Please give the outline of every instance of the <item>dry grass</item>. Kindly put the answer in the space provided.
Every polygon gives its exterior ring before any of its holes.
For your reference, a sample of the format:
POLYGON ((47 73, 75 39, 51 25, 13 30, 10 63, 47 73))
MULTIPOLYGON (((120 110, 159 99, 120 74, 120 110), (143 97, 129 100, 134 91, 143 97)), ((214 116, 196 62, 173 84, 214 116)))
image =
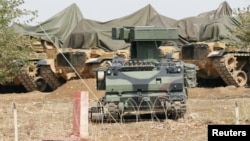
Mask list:
MULTIPOLYGON (((95 123, 89 122, 89 135, 92 141, 156 141, 202 141, 207 140, 207 124, 235 124, 235 102, 239 104, 240 120, 240 124, 249 124, 250 116, 250 112, 248 108, 250 105, 250 98, 235 98, 235 95, 231 96, 233 94, 238 93, 238 95, 244 96, 246 92, 246 89, 222 88, 210 89, 202 89, 199 88, 190 90, 190 98, 188 99, 187 112, 184 118, 175 121, 167 119, 162 121, 146 121, 119 123, 95 123), (217 94, 223 92, 224 89, 230 96, 222 96, 217 94)), ((44 137, 62 137, 69 136, 72 132, 72 121, 73 105, 72 100, 70 97, 71 93, 76 90, 86 90, 75 81, 66 85, 51 93, 45 93, 35 92, 24 94, 5 94, 0 96, 0 141, 14 141, 14 135, 13 103, 14 101, 17 107, 18 129, 19 140, 24 141, 40 141, 44 137)), ((92 102, 94 99, 92 96, 91 98, 92 102)), ((98 94, 100 97, 102 94, 98 94)))

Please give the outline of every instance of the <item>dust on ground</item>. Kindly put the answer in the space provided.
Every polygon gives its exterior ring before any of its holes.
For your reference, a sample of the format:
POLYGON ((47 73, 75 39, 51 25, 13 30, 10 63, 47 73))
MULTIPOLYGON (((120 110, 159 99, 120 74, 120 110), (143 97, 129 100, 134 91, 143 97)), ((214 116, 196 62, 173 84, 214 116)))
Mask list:
MULTIPOLYGON (((250 99, 249 88, 239 88, 232 86, 226 86, 228 87, 204 88, 192 88, 188 89, 187 112, 184 117, 176 121, 167 119, 163 121, 147 121, 122 123, 106 123, 102 124, 89 122, 89 134, 92 140, 99 141, 127 140, 140 141, 148 140, 157 141, 174 140, 184 141, 188 140, 201 141, 207 140, 207 125, 212 124, 235 124, 235 103, 239 104, 240 114, 240 124, 249 124, 250 118, 250 112, 248 108, 250 105, 250 99)), ((45 128, 53 135, 56 129, 48 130, 52 127, 56 128, 60 123, 61 125, 60 119, 65 119, 63 127, 67 129, 60 133, 62 135, 66 135, 70 133, 72 129, 72 123, 71 119, 72 113, 72 105, 70 104, 72 100, 72 94, 77 91, 85 91, 89 92, 90 102, 95 103, 98 99, 104 95, 104 91, 100 91, 96 90, 95 79, 86 79, 84 80, 71 80, 52 92, 44 93, 36 91, 28 93, 18 93, 2 94, 0 100, 1 105, 0 112, 1 123, 0 128, 1 132, 0 137, 4 140, 13 140, 13 127, 7 114, 12 113, 7 108, 7 106, 14 102, 18 103, 18 106, 23 108, 23 112, 19 112, 19 117, 26 117, 26 119, 19 119, 20 137, 23 140, 41 140, 41 136, 45 135, 45 128), (67 114, 60 114, 55 117, 53 115, 47 116, 43 116, 42 110, 48 113, 56 107, 57 113, 61 112, 67 114), (65 101, 61 105, 57 106, 52 103, 47 107, 44 103, 53 100, 65 101), (37 120, 37 115, 40 114, 39 120, 37 120), (56 118, 58 120, 52 120, 52 118, 56 118), (68 115, 66 119, 64 115, 68 115)), ((55 134, 54 136, 59 136, 55 134)))

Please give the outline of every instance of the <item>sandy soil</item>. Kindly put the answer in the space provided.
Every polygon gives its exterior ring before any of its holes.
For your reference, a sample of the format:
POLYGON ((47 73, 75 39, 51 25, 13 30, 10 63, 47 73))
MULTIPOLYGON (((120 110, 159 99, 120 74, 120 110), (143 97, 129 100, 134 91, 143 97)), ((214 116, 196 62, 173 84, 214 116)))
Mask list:
MULTIPOLYGON (((235 105, 237 102, 240 113, 240 124, 249 124, 250 120, 250 111, 248 108, 250 105, 250 97, 249 88, 238 88, 231 86, 226 87, 206 88, 192 88, 188 89, 188 94, 187 112, 184 117, 176 121, 167 119, 162 121, 152 120, 146 121, 119 123, 95 123, 89 122, 89 137, 94 141, 114 141, 119 140, 130 141, 185 141, 189 140, 198 141, 202 141, 207 140, 207 125, 212 124, 235 124, 235 105)), ((87 79, 85 80, 71 80, 53 92, 43 93, 37 91, 28 93, 18 93, 2 94, 0 98, 0 140, 14 140, 14 131, 12 109, 9 108, 14 101, 19 109, 18 113, 19 131, 19 140, 41 140, 45 136, 68 136, 72 131, 72 94, 76 91, 88 91, 90 95, 90 103, 94 104, 98 99, 104 95, 104 91, 97 91, 95 88, 95 79, 87 79), (63 130, 58 128, 63 126, 63 130)))

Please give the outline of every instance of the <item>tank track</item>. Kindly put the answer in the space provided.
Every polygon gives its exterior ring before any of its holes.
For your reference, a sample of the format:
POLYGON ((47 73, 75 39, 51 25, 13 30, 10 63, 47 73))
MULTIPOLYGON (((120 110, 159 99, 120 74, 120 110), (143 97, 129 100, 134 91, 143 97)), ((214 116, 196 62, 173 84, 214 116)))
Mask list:
POLYGON ((26 69, 22 68, 19 75, 18 74, 18 78, 21 83, 25 88, 28 92, 29 92, 33 91, 37 89, 36 86, 36 85, 33 80, 27 73, 26 69))
POLYGON ((52 90, 54 90, 61 86, 61 83, 60 82, 51 69, 50 66, 41 66, 40 69, 40 74, 44 79, 49 86, 50 86, 52 90))
POLYGON ((186 104, 181 104, 181 102, 177 101, 179 102, 174 102, 174 104, 172 105, 167 113, 165 112, 152 113, 151 111, 143 112, 134 112, 136 113, 131 112, 127 116, 125 113, 126 118, 124 120, 123 113, 120 113, 120 112, 117 105, 114 103, 108 103, 103 107, 98 101, 97 107, 94 107, 95 110, 90 110, 90 119, 92 122, 96 122, 100 121, 105 122, 123 122, 123 120, 128 121, 138 121, 138 120, 142 121, 146 121, 151 120, 154 118, 155 118, 158 120, 169 118, 168 119, 176 120, 179 118, 183 118, 185 113, 186 113, 186 104), (95 112, 95 116, 94 114, 95 112))
MULTIPOLYGON (((214 59, 213 64, 213 65, 218 73, 219 73, 220 76, 227 85, 233 85, 238 87, 239 86, 240 86, 233 74, 233 72, 236 70, 232 70, 228 69, 225 63, 226 55, 225 55, 221 57, 219 57, 214 59)), ((229 54, 227 55, 239 56, 239 54, 229 54)))

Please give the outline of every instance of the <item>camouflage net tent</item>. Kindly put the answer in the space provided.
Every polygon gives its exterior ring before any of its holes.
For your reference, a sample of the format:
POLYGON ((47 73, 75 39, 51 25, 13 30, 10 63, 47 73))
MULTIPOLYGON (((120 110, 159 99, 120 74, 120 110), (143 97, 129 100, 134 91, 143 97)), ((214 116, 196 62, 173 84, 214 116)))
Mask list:
POLYGON ((39 25, 33 26, 24 25, 20 27, 16 25, 12 27, 14 27, 16 32, 22 34, 39 37, 44 40, 50 41, 47 35, 53 40, 54 44, 61 46, 59 47, 80 48, 86 49, 91 48, 101 48, 107 51, 114 51, 120 49, 125 49, 129 47, 129 44, 127 44, 123 41, 116 40, 112 40, 111 31, 112 27, 135 26, 153 26, 164 27, 179 28, 180 45, 182 45, 186 43, 200 41, 200 37, 203 41, 205 39, 211 40, 207 37, 216 38, 221 37, 222 32, 213 32, 213 36, 209 35, 212 29, 213 25, 220 31, 227 29, 227 27, 238 26, 238 22, 232 22, 236 19, 232 17, 232 10, 226 1, 221 3, 217 9, 211 11, 205 12, 197 16, 190 17, 179 20, 173 19, 160 14, 150 5, 148 5, 137 11, 129 15, 119 18, 115 19, 105 22, 101 22, 93 20, 83 18, 82 14, 78 7, 74 4, 73 4, 47 20, 43 22, 39 25), (228 17, 227 21, 226 19, 222 20, 222 17, 228 17), (219 22, 220 26, 217 26, 219 22))
MULTIPOLYGON (((182 39, 188 42, 194 42, 199 41, 200 31, 200 29, 201 25, 209 23, 213 20, 214 20, 223 16, 232 16, 232 10, 228 3, 225 0, 224 2, 220 4, 218 8, 215 10, 210 11, 197 15, 199 16, 188 17, 177 21, 174 26, 179 28, 180 29, 179 34, 181 38, 182 39)), ((219 21, 222 22, 224 21, 219 21)))
MULTIPOLYGON (((71 34, 64 46, 68 47, 77 48, 87 48, 96 47, 104 49, 110 51, 112 51, 129 47, 130 46, 123 41, 115 41, 111 39, 111 31, 112 27, 133 26, 144 26, 148 25, 162 27, 166 27, 179 28, 179 33, 180 41, 177 43, 181 45, 191 42, 199 41, 200 35, 200 29, 202 25, 203 37, 210 33, 204 31, 205 24, 210 24, 211 26, 211 21, 221 22, 221 26, 217 29, 222 31, 230 27, 237 25, 239 25, 234 22, 229 22, 229 19, 234 19, 232 16, 232 9, 226 1, 221 3, 217 9, 211 11, 205 12, 197 16, 185 18, 180 20, 176 20, 162 15, 157 12, 151 5, 149 5, 133 13, 133 14, 106 22, 101 22, 90 20, 84 19, 80 22, 78 24, 71 34), (226 16, 231 17, 227 20, 216 20, 226 16)), ((222 32, 213 32, 215 33, 212 38, 216 38, 219 36, 221 37, 222 32)))
POLYGON ((78 24, 73 31, 64 45, 65 47, 80 48, 89 48, 96 47, 101 48, 108 51, 113 51, 119 49, 123 49, 129 47, 129 44, 127 44, 123 41, 112 40, 111 31, 112 27, 134 26, 142 26, 153 25, 149 23, 155 23, 154 25, 158 24, 159 26, 160 21, 165 26, 172 27, 176 20, 160 15, 151 5, 147 5, 147 6, 127 16, 109 21, 105 22, 100 22, 92 20, 84 19, 80 22, 78 24))
POLYGON ((75 27, 83 18, 82 14, 80 10, 76 4, 72 4, 47 20, 43 22, 42 22, 35 26, 23 25, 19 25, 15 24, 11 26, 17 34, 27 35, 51 42, 53 42, 56 46, 61 47, 62 45, 75 27))
POLYGON ((239 39, 232 35, 231 31, 235 30, 235 28, 240 26, 241 25, 241 21, 239 18, 230 16, 222 16, 218 18, 217 18, 206 23, 201 25, 200 30, 199 41, 222 41, 228 43, 240 42, 239 41, 239 39))

